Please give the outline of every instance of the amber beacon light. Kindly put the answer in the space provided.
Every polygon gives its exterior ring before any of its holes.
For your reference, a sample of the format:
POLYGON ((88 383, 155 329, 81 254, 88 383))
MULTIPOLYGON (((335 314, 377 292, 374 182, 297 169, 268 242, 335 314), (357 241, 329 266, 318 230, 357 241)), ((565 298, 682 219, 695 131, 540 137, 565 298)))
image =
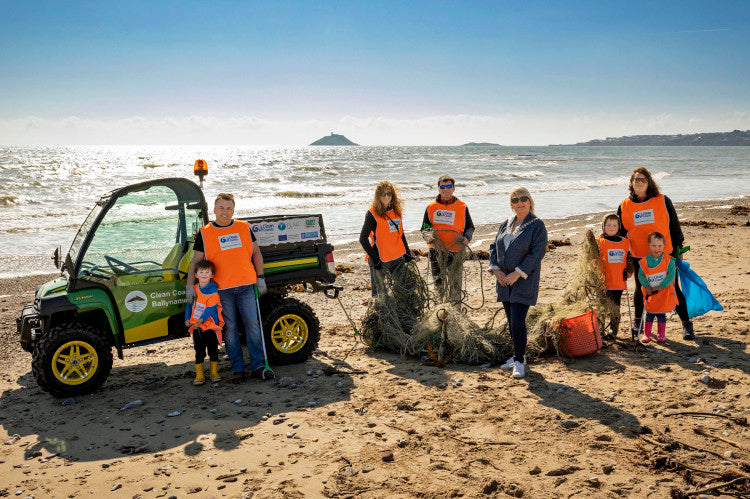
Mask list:
POLYGON ((195 160, 194 169, 194 174, 199 177, 201 189, 203 186, 203 181, 208 172, 207 164, 205 160, 201 159, 195 160))

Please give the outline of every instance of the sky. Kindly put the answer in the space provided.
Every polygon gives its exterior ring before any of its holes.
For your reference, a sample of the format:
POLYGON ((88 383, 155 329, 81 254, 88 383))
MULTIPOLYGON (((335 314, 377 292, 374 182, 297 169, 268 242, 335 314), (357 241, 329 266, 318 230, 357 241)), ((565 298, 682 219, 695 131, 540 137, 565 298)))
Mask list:
POLYGON ((0 0, 0 144, 169 144, 304 145, 335 131, 362 145, 455 145, 473 140, 511 145, 540 145, 568 143, 622 135, 692 133, 750 129, 750 3, 746 1, 489 1, 238 1, 43 1, 0 0))

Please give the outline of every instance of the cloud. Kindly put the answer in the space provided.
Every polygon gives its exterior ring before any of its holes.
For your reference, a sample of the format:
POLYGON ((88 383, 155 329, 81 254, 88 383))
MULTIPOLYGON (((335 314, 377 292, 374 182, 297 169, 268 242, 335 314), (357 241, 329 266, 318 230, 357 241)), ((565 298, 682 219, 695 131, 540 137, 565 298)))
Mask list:
POLYGON ((488 141, 508 145, 546 145, 552 143, 572 143, 591 139, 625 135, 689 133, 750 129, 750 111, 739 109, 721 113, 684 115, 657 113, 652 115, 612 113, 552 114, 508 114, 492 115, 470 114, 439 114, 414 117, 368 116, 346 116, 336 119, 273 120, 255 116, 231 116, 199 115, 155 117, 135 116, 111 119, 97 119, 71 115, 61 119, 48 119, 34 116, 13 120, 0 120, 0 140, 7 145, 29 145, 38 144, 61 145, 73 144, 154 145, 168 144, 205 145, 305 145, 332 132, 341 133, 358 143, 368 145, 454 145, 472 141, 488 141))

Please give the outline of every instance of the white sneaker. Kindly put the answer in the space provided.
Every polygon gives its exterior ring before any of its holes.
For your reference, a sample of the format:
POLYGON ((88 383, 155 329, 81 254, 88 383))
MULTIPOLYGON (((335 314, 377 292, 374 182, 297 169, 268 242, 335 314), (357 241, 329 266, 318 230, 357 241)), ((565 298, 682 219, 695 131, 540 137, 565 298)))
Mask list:
POLYGON ((509 371, 513 369, 514 359, 512 355, 505 363, 500 366, 500 369, 505 371, 509 371))
POLYGON ((523 363, 517 361, 513 363, 513 368, 512 377, 517 379, 524 378, 525 376, 525 368, 523 363))

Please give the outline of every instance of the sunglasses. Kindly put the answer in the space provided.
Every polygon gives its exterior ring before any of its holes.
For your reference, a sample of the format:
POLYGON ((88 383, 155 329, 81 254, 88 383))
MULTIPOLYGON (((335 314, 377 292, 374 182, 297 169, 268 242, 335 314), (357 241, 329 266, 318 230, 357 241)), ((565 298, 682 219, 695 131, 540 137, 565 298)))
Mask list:
POLYGON ((633 180, 634 183, 646 183, 648 182, 647 178, 643 177, 635 177, 633 180))
POLYGON ((453 184, 443 184, 445 185, 441 185, 438 187, 442 190, 445 189, 449 189, 453 188, 453 184))
POLYGON ((387 196, 392 196, 392 192, 388 191, 389 192, 384 192, 380 195, 384 197, 387 196))
POLYGON ((511 203, 514 204, 518 203, 519 202, 525 202, 529 201, 530 198, 527 196, 519 196, 521 197, 517 197, 511 198, 511 203))

